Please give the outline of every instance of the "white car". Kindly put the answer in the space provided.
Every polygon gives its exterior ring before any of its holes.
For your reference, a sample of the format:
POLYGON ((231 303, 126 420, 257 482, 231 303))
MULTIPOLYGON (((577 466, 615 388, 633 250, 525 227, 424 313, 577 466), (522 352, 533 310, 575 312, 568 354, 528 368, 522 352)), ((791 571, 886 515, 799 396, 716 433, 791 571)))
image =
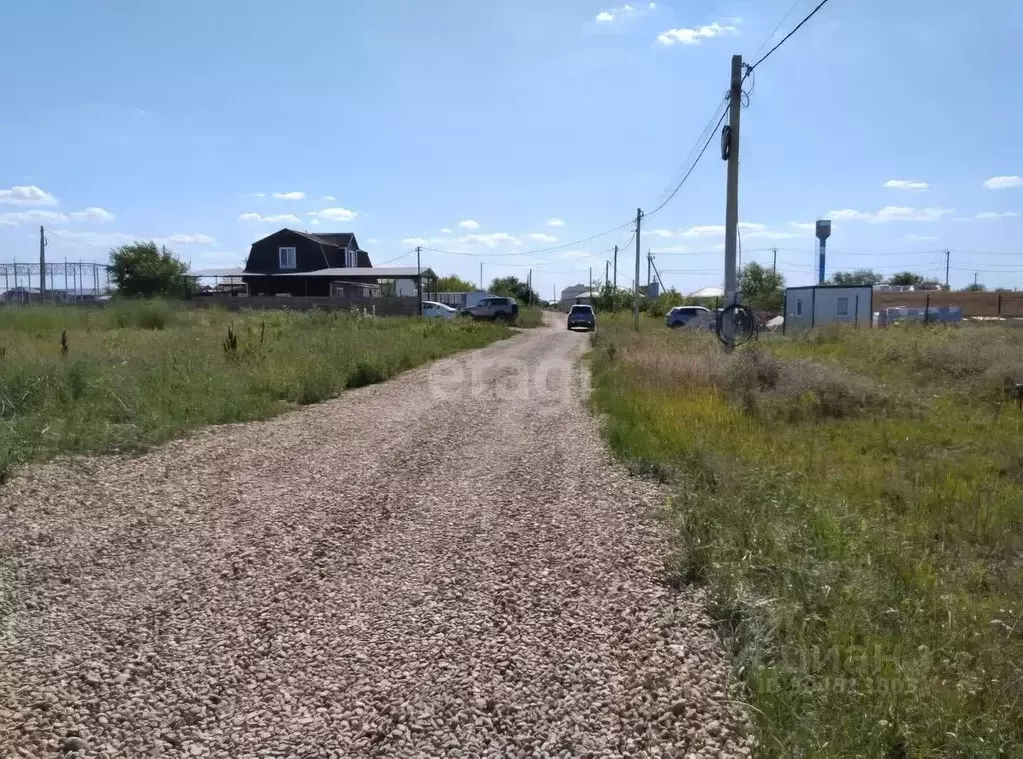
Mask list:
POLYGON ((456 309, 443 303, 431 301, 422 301, 422 317, 453 319, 458 313, 456 309))

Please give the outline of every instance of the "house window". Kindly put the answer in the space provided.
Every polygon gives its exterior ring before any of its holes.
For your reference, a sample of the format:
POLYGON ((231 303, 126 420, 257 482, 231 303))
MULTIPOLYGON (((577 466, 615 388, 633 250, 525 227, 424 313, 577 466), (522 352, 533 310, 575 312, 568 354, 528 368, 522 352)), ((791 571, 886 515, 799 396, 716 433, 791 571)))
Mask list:
POLYGON ((849 301, 848 297, 839 297, 837 300, 836 310, 836 314, 840 316, 847 316, 849 313, 849 301))
POLYGON ((797 297, 796 302, 796 315, 801 317, 802 313, 802 299, 797 297))
POLYGON ((357 266, 357 251, 350 249, 346 249, 345 254, 345 266, 349 268, 353 268, 357 266))
POLYGON ((279 269, 295 269, 297 265, 296 260, 296 247, 279 247, 279 269))

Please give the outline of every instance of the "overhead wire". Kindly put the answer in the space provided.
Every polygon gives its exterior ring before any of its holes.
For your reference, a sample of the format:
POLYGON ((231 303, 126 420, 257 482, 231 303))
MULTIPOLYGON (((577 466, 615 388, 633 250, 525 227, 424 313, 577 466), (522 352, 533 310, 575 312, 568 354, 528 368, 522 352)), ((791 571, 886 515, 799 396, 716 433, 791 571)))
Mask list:
POLYGON ((751 74, 760 65, 765 61, 789 39, 819 11, 830 0, 823 0, 806 16, 787 34, 762 57, 750 66, 746 66, 746 71, 744 79, 751 74))

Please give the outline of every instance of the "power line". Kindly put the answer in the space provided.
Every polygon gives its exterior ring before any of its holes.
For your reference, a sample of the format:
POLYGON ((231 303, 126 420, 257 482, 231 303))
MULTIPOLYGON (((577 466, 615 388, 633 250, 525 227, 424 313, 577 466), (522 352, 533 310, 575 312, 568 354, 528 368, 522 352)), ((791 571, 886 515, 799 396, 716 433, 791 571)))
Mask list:
POLYGON ((751 66, 747 66, 744 78, 748 76, 762 63, 768 58, 790 38, 820 10, 829 0, 822 0, 819 4, 805 17, 783 38, 761 58, 751 66))
POLYGON ((393 259, 377 264, 377 266, 385 266, 391 263, 395 262, 404 258, 412 253, 417 249, 413 248, 393 259))
MULTIPOLYGON (((655 214, 671 201, 688 179, 695 169, 728 113, 727 97, 718 108, 721 116, 717 116, 717 109, 708 124, 714 122, 715 115, 718 119, 713 127, 704 130, 701 134, 701 140, 705 133, 707 138, 695 159, 689 167, 680 181, 663 202, 652 211, 643 215, 648 218, 655 214)), ((689 151, 691 156, 693 151, 689 151)))
POLYGON ((761 45, 751 57, 755 57, 757 55, 763 50, 793 12, 796 8, 803 0, 795 0, 787 12, 779 21, 770 34, 766 37, 761 45))

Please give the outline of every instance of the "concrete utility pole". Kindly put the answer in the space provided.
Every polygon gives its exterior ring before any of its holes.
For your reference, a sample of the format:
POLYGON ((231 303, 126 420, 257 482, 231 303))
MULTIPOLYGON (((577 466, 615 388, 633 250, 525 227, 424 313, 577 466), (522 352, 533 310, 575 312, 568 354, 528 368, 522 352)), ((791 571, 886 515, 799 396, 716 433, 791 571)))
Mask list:
POLYGON ((532 292, 531 281, 532 269, 531 271, 531 267, 528 271, 527 282, 527 305, 531 305, 531 296, 532 292))
POLYGON ((639 301, 640 297, 639 288, 640 277, 641 239, 641 221, 643 213, 641 209, 637 207, 636 224, 636 232, 635 267, 634 290, 633 317, 635 331, 639 331, 639 301))
POLYGON ((772 273, 776 273, 777 250, 777 248, 773 248, 773 250, 772 273))
POLYGON ((591 303, 592 303, 592 290, 593 290, 592 286, 593 282, 592 277, 592 265, 589 268, 589 285, 588 296, 591 303))
MULTIPOLYGON (((742 55, 733 55, 731 63, 731 73, 729 97, 729 118, 727 143, 722 139, 722 146, 726 151, 727 173, 725 255, 725 307, 735 304, 737 300, 737 246, 738 224, 739 145, 742 79, 742 55)), ((726 345, 730 345, 735 335, 734 317, 722 321, 723 335, 726 345)))
POLYGON ((612 294, 612 299, 613 311, 617 311, 617 268, 618 246, 617 243, 614 247, 614 253, 613 266, 614 278, 612 294))
POLYGON ((484 291, 483 284, 483 263, 481 260, 480 265, 480 291, 484 291))
POLYGON ((416 250, 417 254, 417 291, 418 311, 418 315, 422 317, 422 276, 420 259, 421 247, 417 246, 416 250))
POLYGON ((649 289, 651 282, 651 267, 652 261, 650 249, 648 249, 647 258, 648 269, 647 274, 647 295, 649 298, 649 289))
POLYGON ((949 269, 950 253, 949 249, 946 249, 945 254, 946 259, 945 276, 945 285, 946 289, 949 289, 949 269))
POLYGON ((609 283, 609 269, 610 263, 605 259, 605 272, 604 285, 602 289, 607 290, 609 283))
POLYGON ((46 270, 45 249, 47 242, 44 227, 40 226, 39 252, 40 258, 40 297, 45 296, 46 288, 46 270))

